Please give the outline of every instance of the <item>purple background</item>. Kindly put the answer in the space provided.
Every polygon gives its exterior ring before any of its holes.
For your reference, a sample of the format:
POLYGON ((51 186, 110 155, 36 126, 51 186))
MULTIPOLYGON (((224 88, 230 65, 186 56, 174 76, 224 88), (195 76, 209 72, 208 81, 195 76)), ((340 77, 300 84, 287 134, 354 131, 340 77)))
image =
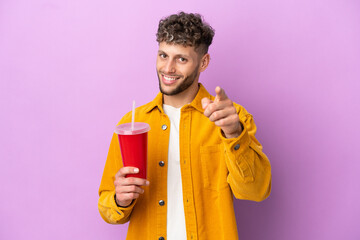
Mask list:
POLYGON ((98 189, 114 125, 130 109, 133 98, 140 105, 152 100, 158 91, 155 64, 157 45, 155 35, 159 18, 181 10, 202 13, 207 21, 217 30, 211 50, 211 64, 200 79, 212 94, 216 85, 222 86, 232 100, 242 104, 254 115, 258 128, 258 136, 272 164, 273 186, 270 198, 261 203, 236 200, 235 205, 240 239, 252 240, 269 239, 360 239, 359 176, 360 160, 358 152, 359 125, 360 55, 360 3, 355 0, 290 0, 178 1, 145 1, 31 0, 0 0, 0 89, 1 125, 0 180, 1 184, 0 213, 0 239, 125 239, 127 225, 113 226, 102 221, 97 209, 98 189))

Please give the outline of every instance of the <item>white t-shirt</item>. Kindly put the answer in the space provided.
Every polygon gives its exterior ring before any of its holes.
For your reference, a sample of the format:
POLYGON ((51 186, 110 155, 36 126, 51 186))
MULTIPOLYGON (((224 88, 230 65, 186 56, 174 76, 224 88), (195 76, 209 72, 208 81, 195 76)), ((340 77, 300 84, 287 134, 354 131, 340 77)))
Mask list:
POLYGON ((179 139, 179 128, 180 120, 181 108, 177 108, 164 104, 163 107, 164 111, 170 119, 171 126, 170 127, 170 133, 168 155, 168 163, 167 167, 168 171, 167 178, 167 240, 186 240, 186 231, 184 210, 183 199, 182 186, 181 173, 180 162, 179 139))

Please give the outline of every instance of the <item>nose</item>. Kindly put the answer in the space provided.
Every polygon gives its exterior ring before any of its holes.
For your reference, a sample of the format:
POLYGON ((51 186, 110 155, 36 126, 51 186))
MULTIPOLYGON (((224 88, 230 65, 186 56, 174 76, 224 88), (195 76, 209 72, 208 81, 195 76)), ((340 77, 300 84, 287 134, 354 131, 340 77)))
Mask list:
POLYGON ((164 72, 169 73, 174 73, 176 72, 175 65, 173 61, 169 59, 166 63, 164 67, 164 72))

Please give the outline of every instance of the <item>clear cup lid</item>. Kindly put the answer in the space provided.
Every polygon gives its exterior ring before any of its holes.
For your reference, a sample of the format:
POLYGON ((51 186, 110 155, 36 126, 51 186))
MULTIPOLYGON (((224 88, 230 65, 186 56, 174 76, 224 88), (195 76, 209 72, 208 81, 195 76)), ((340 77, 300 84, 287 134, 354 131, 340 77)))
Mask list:
POLYGON ((133 130, 131 127, 131 123, 126 123, 118 125, 115 128, 115 133, 121 135, 132 135, 141 134, 149 131, 150 129, 150 128, 149 124, 142 122, 134 122, 134 126, 133 130))

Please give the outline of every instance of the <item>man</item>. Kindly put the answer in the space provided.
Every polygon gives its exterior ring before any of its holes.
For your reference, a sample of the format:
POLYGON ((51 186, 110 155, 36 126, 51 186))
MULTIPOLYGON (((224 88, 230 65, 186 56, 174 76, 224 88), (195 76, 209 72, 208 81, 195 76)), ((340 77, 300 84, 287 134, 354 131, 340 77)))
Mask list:
MULTIPOLYGON (((262 147, 255 137, 256 127, 250 114, 241 106, 232 102, 220 87, 215 88, 216 96, 211 96, 202 85, 198 83, 200 74, 207 68, 210 60, 208 49, 214 35, 213 29, 203 21, 200 15, 182 13, 172 15, 160 21, 157 36, 159 46, 156 66, 159 82, 160 92, 153 101, 136 109, 137 122, 148 122, 151 128, 148 138, 148 180, 132 177, 124 178, 128 174, 140 171, 133 167, 123 167, 119 145, 116 134, 113 135, 99 191, 100 196, 98 206, 101 215, 106 222, 119 225, 130 220, 127 239, 170 239, 199 239, 203 240, 220 239, 238 239, 237 228, 233 206, 233 198, 261 201, 269 196, 271 183, 271 169, 269 161, 262 151, 262 147)), ((119 123, 131 122, 131 113, 127 113, 119 123)))

